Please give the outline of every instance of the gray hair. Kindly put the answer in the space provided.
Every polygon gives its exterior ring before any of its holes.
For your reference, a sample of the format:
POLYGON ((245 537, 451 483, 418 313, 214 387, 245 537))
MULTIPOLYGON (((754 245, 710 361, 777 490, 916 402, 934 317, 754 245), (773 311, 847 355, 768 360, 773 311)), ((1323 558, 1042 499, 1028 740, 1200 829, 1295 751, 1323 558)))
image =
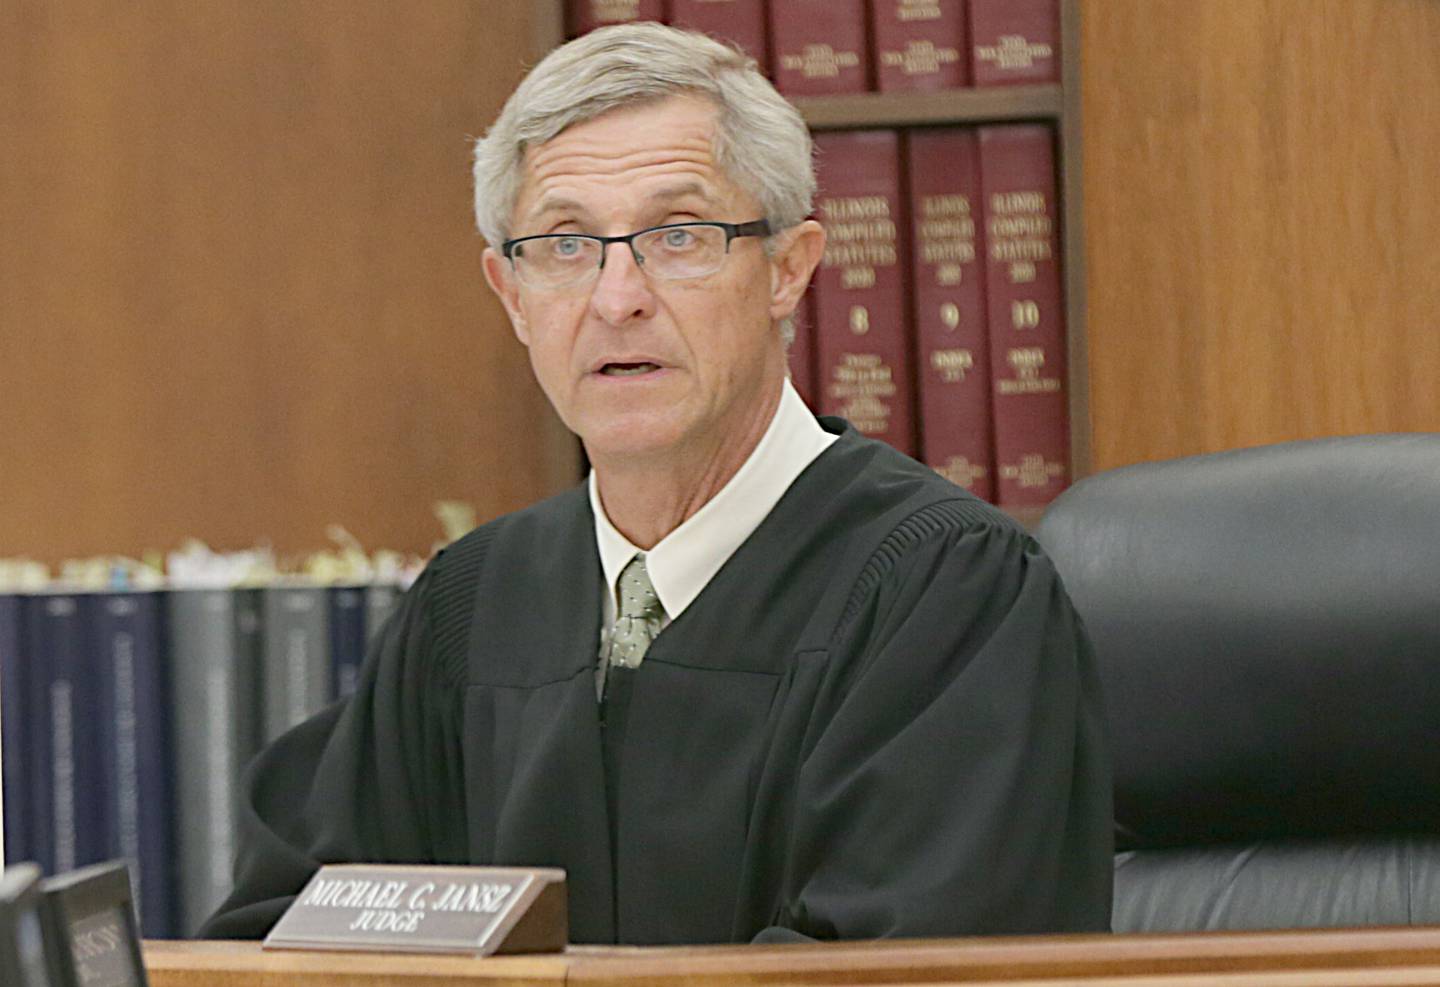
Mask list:
POLYGON ((685 93, 709 99, 718 109, 714 146, 716 161, 731 179, 757 199, 776 231, 793 226, 810 215, 815 188, 810 135, 802 118, 743 53, 704 35, 647 22, 599 28, 550 52, 521 82, 486 135, 476 141, 474 165, 476 227, 496 250, 508 236, 522 175, 521 163, 528 147, 545 143, 568 127, 616 109, 685 93))

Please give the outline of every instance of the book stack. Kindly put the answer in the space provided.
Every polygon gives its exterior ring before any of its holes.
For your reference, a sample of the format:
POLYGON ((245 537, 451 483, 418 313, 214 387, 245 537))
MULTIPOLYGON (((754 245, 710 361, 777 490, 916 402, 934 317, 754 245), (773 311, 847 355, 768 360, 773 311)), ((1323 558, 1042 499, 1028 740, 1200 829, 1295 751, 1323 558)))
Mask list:
POLYGON ((656 21, 703 32, 732 44, 753 57, 787 97, 866 92, 938 91, 966 87, 1058 82, 1059 57, 1059 0, 566 0, 566 36, 575 37, 602 26, 635 21, 656 21))
POLYGON ((125 586, 99 588, 37 578, 0 581, 0 761, 3 770, 5 861, 33 861, 51 875, 116 857, 130 862, 134 897, 146 938, 191 936, 229 892, 236 833, 238 788, 244 766, 262 745, 355 688, 366 645, 399 601, 408 572, 371 573, 366 581, 329 582, 296 576, 244 580, 213 571, 201 578, 177 565, 168 579, 124 580, 125 586))
POLYGON ((818 412, 846 417, 858 430, 916 456, 963 488, 1007 508, 1031 508, 1047 504, 1069 481, 1069 429, 1053 129, 1047 124, 841 131, 817 135, 818 213, 827 230, 827 249, 812 286, 813 316, 798 332, 814 335, 791 349, 791 377, 818 412))

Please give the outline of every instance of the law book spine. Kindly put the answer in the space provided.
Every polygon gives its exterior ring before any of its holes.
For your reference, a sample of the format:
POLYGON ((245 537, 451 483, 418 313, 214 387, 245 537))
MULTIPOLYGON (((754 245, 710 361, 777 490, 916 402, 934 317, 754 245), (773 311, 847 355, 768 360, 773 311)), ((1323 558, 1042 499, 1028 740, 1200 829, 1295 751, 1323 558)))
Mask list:
POLYGON ((96 676, 84 599, 78 594, 44 593, 30 597, 26 615, 26 649, 30 663, 32 797, 31 829, 35 861, 48 873, 59 873, 100 860, 103 854, 103 801, 100 796, 97 748, 96 676))
POLYGON ((968 31, 963 0, 872 0, 870 11, 876 87, 879 91, 931 91, 961 87, 968 84, 968 31))
POLYGON ((1062 297, 1053 131, 1045 124, 984 127, 979 132, 986 265, 986 292, 990 341, 998 503, 1005 507, 1042 507, 1064 489, 1069 479, 1069 434, 1064 313, 1062 297))
POLYGON ((173 696, 171 703, 177 856, 175 926, 180 936, 192 936, 228 894, 232 883, 231 864, 235 855, 239 777, 256 744, 259 605, 255 590, 179 589, 167 593, 169 645, 167 651, 173 696))
POLYGON ((30 859, 32 853, 27 822, 28 810, 32 800, 29 788, 30 769, 26 762, 31 749, 29 737, 29 688, 26 662, 21 654, 23 596, 13 593, 0 594, 0 780, 4 780, 0 793, 3 798, 3 861, 13 863, 30 859))
POLYGON ((329 648, 328 607, 325 587, 312 585, 299 586, 277 585, 262 590, 264 636, 262 665, 264 725, 263 741, 267 743, 322 709, 329 702, 332 676, 329 648))
POLYGON ((375 582, 367 586, 365 590, 366 611, 365 626, 365 634, 367 643, 375 638, 398 606, 402 595, 402 589, 392 582, 375 582))
POLYGON ((889 129, 824 133, 815 136, 819 190, 817 213, 828 232, 825 251, 814 281, 816 316, 815 348, 820 412, 845 417, 863 434, 886 441, 906 454, 914 454, 910 353, 905 322, 905 295, 909 282, 904 262, 898 133, 889 129))
POLYGON ((106 812, 105 858, 129 860, 133 898, 146 938, 172 937, 173 867, 171 764, 168 717, 171 706, 165 665, 161 594, 153 592, 104 593, 91 598, 96 654, 98 659, 100 754, 106 812))
POLYGON ((566 16, 567 36, 574 38, 600 27, 637 21, 664 21, 665 12, 663 0, 566 0, 566 16))
MULTIPOLYGON (((259 588, 236 588, 231 591, 233 649, 236 656, 236 691, 243 715, 236 715, 236 749, 239 755, 238 769, 242 771, 247 763, 265 744, 263 715, 264 703, 262 661, 264 651, 263 594, 259 588)), ((240 779, 238 771, 235 780, 237 787, 240 779)))
POLYGON ((768 69, 769 59, 764 0, 670 0, 668 22, 673 26, 699 31, 738 47, 757 62, 763 72, 768 69))
POLYGON ((863 0, 769 0, 769 18, 771 49, 771 77, 779 91, 788 96, 803 96, 866 91, 869 87, 867 22, 863 0))
POLYGON ((967 128, 937 128, 909 132, 907 161, 912 253, 915 353, 921 458, 936 471, 985 500, 994 498, 989 351, 984 288, 983 237, 980 227, 981 199, 978 143, 975 131, 967 128))
POLYGON ((354 694, 366 646, 366 592, 364 586, 336 586, 329 589, 329 650, 333 669, 332 692, 337 699, 354 694))
POLYGON ((1056 83, 1060 82, 1060 37, 1059 0, 969 0, 970 76, 976 86, 1056 83))

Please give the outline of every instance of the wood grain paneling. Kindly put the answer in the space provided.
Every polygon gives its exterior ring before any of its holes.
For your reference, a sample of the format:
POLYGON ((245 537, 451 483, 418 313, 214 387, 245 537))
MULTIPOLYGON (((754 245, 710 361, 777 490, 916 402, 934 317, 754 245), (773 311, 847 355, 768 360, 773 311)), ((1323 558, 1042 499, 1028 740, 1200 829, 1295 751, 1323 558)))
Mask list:
POLYGON ((523 505, 576 479, 578 449, 550 412, 479 270, 482 242, 470 223, 469 138, 483 132, 548 31, 550 4, 367 0, 248 0, 244 2, 9 0, 0 6, 0 510, 0 555, 26 554, 53 561, 68 555, 169 549, 189 535, 229 548, 268 539, 285 552, 324 546, 326 523, 339 521, 369 545, 424 550, 441 534, 430 505, 445 498, 472 502, 483 519, 523 505))
POLYGON ((1440 4, 1430 0, 1108 0, 1084 3, 1082 30, 1088 333, 1095 468, 1305 437, 1371 432, 1440 429, 1440 105, 1440 4))
MULTIPOLYGON (((191 534, 225 548, 270 538, 283 552, 322 546, 327 522, 343 523, 369 544, 423 550, 438 534, 430 504, 441 498, 469 500, 488 518, 565 485, 575 477, 575 446, 551 415, 477 270, 481 245, 469 222, 468 137, 481 133, 537 48, 554 39, 554 4, 363 0, 255 0, 241 4, 16 0, 0 5, 0 522, 0 555, 62 556, 170 548, 191 534)), ((1440 428, 1440 131, 1440 5, 1432 0, 1108 0, 1083 4, 1084 187, 1093 468, 1308 436, 1440 428)))

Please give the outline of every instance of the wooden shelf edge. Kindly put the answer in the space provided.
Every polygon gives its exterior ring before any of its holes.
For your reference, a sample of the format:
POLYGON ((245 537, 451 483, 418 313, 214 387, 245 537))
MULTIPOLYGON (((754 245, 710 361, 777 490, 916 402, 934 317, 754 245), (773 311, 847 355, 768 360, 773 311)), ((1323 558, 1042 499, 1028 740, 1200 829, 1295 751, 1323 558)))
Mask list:
POLYGON ((864 93, 814 97, 798 97, 792 100, 812 130, 822 130, 874 126, 887 128, 928 124, 971 123, 1012 120, 1060 119, 1063 109, 1062 88, 1057 85, 1037 85, 958 89, 934 92, 864 93))

